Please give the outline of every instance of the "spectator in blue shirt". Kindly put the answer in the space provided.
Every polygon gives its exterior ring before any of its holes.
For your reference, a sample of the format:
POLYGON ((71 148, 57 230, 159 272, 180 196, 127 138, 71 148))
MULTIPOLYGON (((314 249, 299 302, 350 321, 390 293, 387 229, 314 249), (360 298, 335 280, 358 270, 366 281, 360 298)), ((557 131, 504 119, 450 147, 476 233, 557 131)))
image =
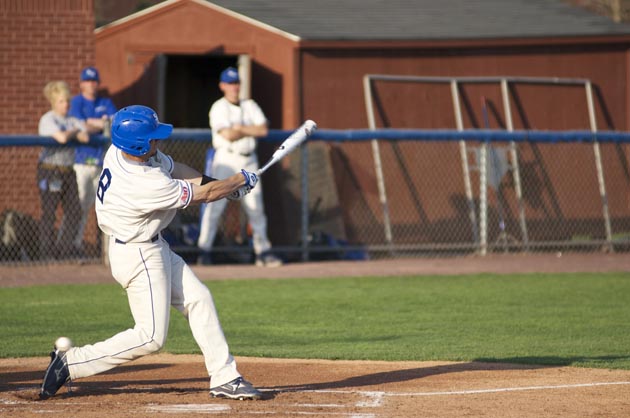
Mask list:
MULTIPOLYGON (((93 67, 88 67, 82 70, 80 78, 80 89, 81 93, 73 97, 71 101, 69 115, 85 122, 89 134, 100 134, 109 135, 108 130, 111 118, 118 110, 109 98, 99 96, 99 89, 100 79, 98 70, 93 67)), ((77 248, 81 248, 88 215, 94 203, 103 161, 105 147, 86 145, 76 147, 74 169, 76 174, 79 198, 81 206, 81 217, 77 234, 74 243, 77 248)))

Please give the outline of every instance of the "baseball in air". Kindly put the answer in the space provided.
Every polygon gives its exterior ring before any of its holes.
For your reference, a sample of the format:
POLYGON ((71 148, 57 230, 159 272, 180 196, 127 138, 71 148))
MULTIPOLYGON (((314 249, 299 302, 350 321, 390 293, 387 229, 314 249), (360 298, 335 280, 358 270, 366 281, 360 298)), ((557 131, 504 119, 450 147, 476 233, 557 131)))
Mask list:
POLYGON ((72 342, 69 338, 65 337, 59 337, 55 342, 55 348, 61 352, 65 352, 72 348, 72 342))

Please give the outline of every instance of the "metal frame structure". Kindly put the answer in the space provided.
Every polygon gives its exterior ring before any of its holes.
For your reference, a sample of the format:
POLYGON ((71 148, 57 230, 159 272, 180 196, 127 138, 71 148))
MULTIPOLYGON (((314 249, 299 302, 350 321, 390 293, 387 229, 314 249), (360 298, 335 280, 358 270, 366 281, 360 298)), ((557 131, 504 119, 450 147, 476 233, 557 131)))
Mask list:
MULTIPOLYGON (((372 85, 374 81, 442 84, 449 84, 450 86, 457 131, 464 131, 459 89, 461 84, 500 84, 507 131, 514 132, 513 118, 510 105, 509 84, 575 85, 584 85, 591 132, 597 132, 597 128, 591 81, 587 79, 531 77, 445 77, 366 74, 363 78, 364 95, 369 129, 376 130, 376 125, 373 102, 372 85)), ((480 255, 486 255, 488 250, 487 233, 487 153, 488 141, 484 141, 480 149, 480 183, 479 226, 477 226, 477 219, 470 177, 466 142, 462 139, 459 143, 463 174, 464 187, 469 209, 469 216, 474 240, 478 243, 480 255)), ((386 245, 393 246, 393 240, 390 216, 378 141, 375 137, 372 141, 372 147, 380 201, 382 206, 386 245)), ((514 141, 509 141, 512 172, 518 204, 519 218, 523 247, 528 251, 529 243, 523 198, 517 148, 514 141)), ((594 140, 593 146, 596 167, 608 248, 612 251, 612 237, 609 211, 599 143, 594 140)))

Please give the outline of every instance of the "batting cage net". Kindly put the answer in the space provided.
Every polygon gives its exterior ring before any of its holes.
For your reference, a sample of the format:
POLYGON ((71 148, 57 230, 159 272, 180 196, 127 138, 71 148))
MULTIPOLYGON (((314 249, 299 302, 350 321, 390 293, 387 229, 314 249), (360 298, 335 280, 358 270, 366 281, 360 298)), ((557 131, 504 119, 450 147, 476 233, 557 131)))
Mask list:
MULTIPOLYGON (((274 252, 286 262, 312 260, 357 260, 400 257, 433 257, 504 252, 627 251, 630 247, 630 134, 620 132, 465 130, 329 130, 321 128, 301 148, 268 170, 261 178, 270 237, 274 252)), ((38 183, 37 162, 43 145, 54 145, 53 139, 34 136, 1 136, 0 141, 0 189, 0 263, 104 262, 105 239, 99 232, 93 207, 89 209, 86 226, 78 244, 63 232, 79 220, 76 215, 66 216, 61 199, 55 201, 54 229, 42 227, 43 201, 38 183)), ((230 202, 225 210, 213 248, 213 263, 253 263, 251 230, 238 202, 230 202)), ((171 139, 160 142, 162 151, 204 173, 210 157, 210 130, 176 129, 171 139)), ((199 233, 200 209, 197 205, 180 211, 163 236, 177 252, 194 264, 199 254, 196 244, 199 233)), ((268 159, 281 141, 289 135, 289 131, 273 131, 261 141, 258 152, 261 165, 268 159)), ((107 138, 95 137, 92 141, 107 147, 107 138)))

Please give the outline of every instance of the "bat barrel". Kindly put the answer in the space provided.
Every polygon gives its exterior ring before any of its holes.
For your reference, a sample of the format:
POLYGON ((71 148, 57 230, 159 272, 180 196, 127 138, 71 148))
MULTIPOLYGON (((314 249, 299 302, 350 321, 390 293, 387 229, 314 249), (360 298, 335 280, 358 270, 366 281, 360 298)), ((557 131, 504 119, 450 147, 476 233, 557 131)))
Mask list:
POLYGON ((317 128, 317 124, 311 120, 307 120, 283 142, 273 154, 269 161, 264 166, 257 171, 259 175, 263 173, 272 165, 283 158, 294 150, 298 146, 304 142, 312 133, 317 128))

